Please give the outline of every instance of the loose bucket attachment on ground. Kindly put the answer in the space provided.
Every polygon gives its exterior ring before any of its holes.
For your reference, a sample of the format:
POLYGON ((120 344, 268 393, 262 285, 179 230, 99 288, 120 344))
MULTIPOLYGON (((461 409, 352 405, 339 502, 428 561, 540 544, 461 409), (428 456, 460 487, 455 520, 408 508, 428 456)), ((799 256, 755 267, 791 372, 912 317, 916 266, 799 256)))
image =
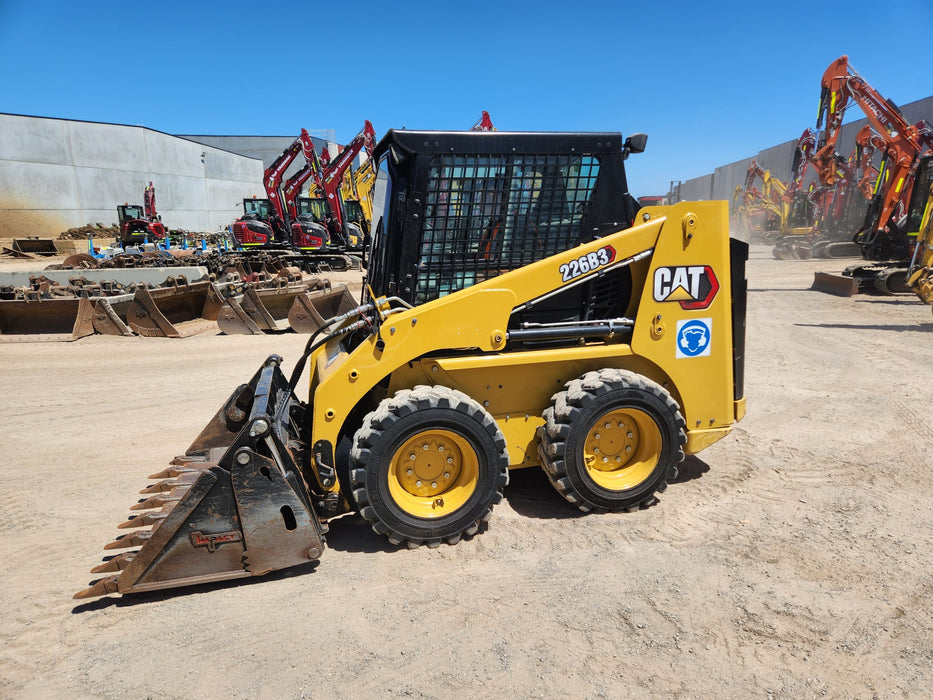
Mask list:
POLYGON ((250 287, 241 295, 232 296, 227 299, 218 313, 217 322, 221 331, 227 334, 259 334, 287 330, 291 320, 291 311, 298 298, 308 293, 309 286, 305 284, 288 284, 269 288, 250 287))
POLYGON ((127 313, 127 323, 134 332, 144 337, 182 337, 199 332, 207 325, 213 328, 213 322, 217 320, 219 311, 223 303, 223 294, 220 288, 211 281, 188 283, 182 278, 170 280, 169 286, 152 288, 142 287, 137 289, 131 307, 127 313), (195 324, 195 328, 181 328, 178 324, 197 320, 206 321, 207 324, 195 324))
POLYGON ((270 356, 249 383, 237 388, 183 456, 176 457, 167 469, 149 478, 162 480, 140 491, 145 497, 130 509, 137 512, 118 528, 135 530, 104 546, 106 550, 133 549, 106 559, 92 573, 120 572, 96 581, 73 597, 81 599, 116 593, 139 592, 254 576, 319 559, 323 551, 325 529, 315 514, 299 468, 301 452, 306 449, 294 427, 304 425, 305 407, 296 399, 279 367, 282 358, 270 356))
POLYGON ((323 327, 329 320, 352 310, 357 304, 346 285, 339 285, 331 289, 325 289, 307 292, 296 297, 293 305, 288 314, 289 324, 293 330, 299 333, 311 334, 323 327))
POLYGON ((59 254, 52 239, 43 239, 35 237, 28 237, 26 238, 13 239, 12 244, 12 248, 15 252, 33 255, 52 256, 59 254))
POLYGON ((225 295, 232 292, 232 284, 224 283, 219 285, 207 280, 189 283, 182 276, 167 279, 163 286, 131 285, 132 293, 112 293, 126 288, 104 284, 81 284, 82 280, 76 279, 66 286, 43 281, 34 288, 22 288, 14 292, 18 298, 0 299, 0 334, 7 340, 26 335, 43 335, 48 340, 62 339, 72 340, 96 333, 115 335, 138 335, 146 337, 183 337, 210 329, 216 329, 216 319, 225 295))

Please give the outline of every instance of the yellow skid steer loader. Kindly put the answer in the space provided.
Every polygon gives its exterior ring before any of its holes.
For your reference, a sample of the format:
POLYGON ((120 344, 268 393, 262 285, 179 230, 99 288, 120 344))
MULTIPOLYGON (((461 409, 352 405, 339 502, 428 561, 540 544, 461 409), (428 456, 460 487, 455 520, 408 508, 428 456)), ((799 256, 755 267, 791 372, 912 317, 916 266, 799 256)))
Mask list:
POLYGON ((75 597, 144 591, 258 575, 315 560, 323 554, 328 520, 354 510, 392 543, 433 547, 476 535, 503 496, 510 469, 541 467, 559 494, 583 510, 634 510, 650 506, 677 471, 676 463, 727 435, 746 410, 743 385, 747 245, 728 236, 727 202, 701 202, 640 209, 628 192, 624 169, 627 154, 644 150, 646 136, 597 133, 420 132, 390 131, 375 149, 376 207, 364 292, 359 306, 329 319, 312 336, 289 378, 283 374, 279 356, 271 356, 248 383, 237 388, 184 455, 156 475, 124 527, 132 530, 106 549, 130 549, 93 570, 108 574, 75 597), (311 378, 307 403, 293 392, 306 367, 311 378))

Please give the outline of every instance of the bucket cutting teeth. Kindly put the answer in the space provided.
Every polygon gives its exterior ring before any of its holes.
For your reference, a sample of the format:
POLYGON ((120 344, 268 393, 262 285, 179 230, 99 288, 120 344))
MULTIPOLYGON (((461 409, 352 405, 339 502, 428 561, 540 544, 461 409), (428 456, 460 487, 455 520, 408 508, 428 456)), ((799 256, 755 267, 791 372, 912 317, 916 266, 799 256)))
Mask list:
POLYGON ((162 480, 143 489, 138 493, 142 494, 149 494, 170 492, 180 486, 189 487, 197 478, 200 471, 193 471, 180 474, 176 477, 162 480))
POLYGON ((76 599, 84 599, 97 597, 116 593, 119 591, 117 582, 119 577, 115 576, 108 578, 99 580, 92 583, 88 588, 78 592, 72 596, 76 599))
POLYGON ((131 552, 124 552, 108 558, 101 564, 91 569, 92 574, 115 572, 121 571, 127 567, 139 551, 133 551, 131 552))
POLYGON ((148 512, 132 516, 126 521, 118 525, 118 529, 126 529, 144 527, 162 522, 167 517, 167 513, 155 512, 148 512))
POLYGON ((122 535, 115 540, 103 546, 105 550, 121 549, 125 548, 142 546, 152 535, 152 531, 148 532, 135 532, 122 535))
POLYGON ((149 476, 150 479, 164 479, 175 478, 184 474, 197 474, 218 464, 215 460, 208 460, 204 457, 196 456, 181 455, 174 458, 169 467, 155 474, 149 476))
POLYGON ((188 489, 177 489, 167 494, 154 495, 137 503, 129 508, 134 511, 160 508, 168 504, 172 504, 177 503, 188 489))
POLYGON ((172 466, 162 471, 147 477, 150 479, 167 479, 174 478, 186 474, 196 474, 213 465, 207 465, 202 467, 186 466, 172 466))

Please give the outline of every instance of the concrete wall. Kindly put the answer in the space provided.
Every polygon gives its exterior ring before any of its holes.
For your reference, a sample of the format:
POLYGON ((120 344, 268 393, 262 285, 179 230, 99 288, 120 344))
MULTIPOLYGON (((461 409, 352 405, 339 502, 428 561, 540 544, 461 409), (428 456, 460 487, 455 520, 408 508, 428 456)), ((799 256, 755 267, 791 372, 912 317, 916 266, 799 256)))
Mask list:
POLYGON ((48 237, 87 223, 116 224, 118 203, 143 203, 143 190, 151 180, 155 185, 157 209, 167 228, 194 231, 214 231, 231 223, 242 211, 242 198, 262 194, 263 165, 261 161, 147 128, 5 114, 0 114, 0 237, 7 238, 35 235, 48 237))
MULTIPOLYGON (((744 186, 748 165, 753 160, 757 160, 760 166, 785 183, 790 179, 793 155, 800 134, 796 134, 793 139, 763 150, 744 159, 717 167, 712 173, 684 181, 681 188, 681 200, 702 199, 725 199, 731 201, 735 187, 739 185, 744 186)), ((922 119, 933 125, 933 96, 901 106, 902 115, 908 123, 913 124, 922 119)), ((868 122, 866 118, 843 125, 836 147, 838 153, 848 156, 855 147, 855 138, 859 130, 868 122)), ((804 186, 816 176, 810 168, 804 186)), ((856 106, 852 110, 859 111, 856 106)))

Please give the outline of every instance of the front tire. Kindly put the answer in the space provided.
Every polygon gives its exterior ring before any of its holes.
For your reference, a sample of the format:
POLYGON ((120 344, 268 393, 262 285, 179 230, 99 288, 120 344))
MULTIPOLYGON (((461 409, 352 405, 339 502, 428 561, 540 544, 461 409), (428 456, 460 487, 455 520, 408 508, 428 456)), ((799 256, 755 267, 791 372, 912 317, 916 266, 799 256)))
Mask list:
POLYGON ((374 531, 387 537, 394 544, 406 543, 412 548, 425 544, 433 548, 443 541, 453 544, 476 533, 480 523, 488 521, 494 505, 501 501, 508 478, 508 457, 505 438, 492 416, 480 405, 462 392, 441 386, 417 386, 382 401, 376 409, 367 415, 355 435, 350 457, 352 495, 363 518, 371 524, 374 531))
POLYGON ((663 491, 677 472, 676 464, 684 458, 685 423, 677 404, 663 387, 633 372, 616 369, 604 369, 590 372, 566 385, 564 390, 553 397, 552 404, 544 413, 545 424, 539 430, 539 455, 550 482, 564 498, 586 512, 593 510, 636 510, 655 501, 654 493, 663 491))

